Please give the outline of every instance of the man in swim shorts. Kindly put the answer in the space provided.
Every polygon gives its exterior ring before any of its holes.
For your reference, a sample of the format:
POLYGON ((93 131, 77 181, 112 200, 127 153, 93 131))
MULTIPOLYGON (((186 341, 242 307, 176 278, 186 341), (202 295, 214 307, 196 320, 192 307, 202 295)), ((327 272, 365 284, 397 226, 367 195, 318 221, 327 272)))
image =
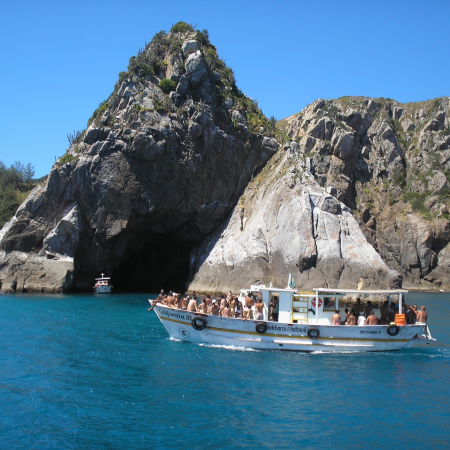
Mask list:
POLYGON ((264 315, 263 314, 264 304, 260 298, 259 298, 255 304, 255 320, 263 320, 264 315))
POLYGON ((251 319, 253 319, 252 311, 251 309, 254 303, 253 299, 248 295, 245 297, 244 312, 244 318, 251 319))
POLYGON ((427 313, 425 311, 425 306, 421 306, 421 309, 418 315, 418 321, 422 323, 427 323, 427 313))

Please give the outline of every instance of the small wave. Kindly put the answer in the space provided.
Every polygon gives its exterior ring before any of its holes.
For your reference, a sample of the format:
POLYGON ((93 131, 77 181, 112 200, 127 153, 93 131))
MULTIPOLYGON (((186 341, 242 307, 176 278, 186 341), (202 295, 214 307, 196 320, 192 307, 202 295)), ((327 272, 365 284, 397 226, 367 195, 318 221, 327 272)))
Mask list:
POLYGON ((171 337, 170 337, 166 339, 168 340, 178 342, 183 342, 182 340, 171 337))
POLYGON ((199 346, 210 348, 220 348, 230 350, 239 351, 243 351, 258 352, 259 350, 251 348, 243 347, 238 347, 231 345, 222 345, 214 344, 200 343, 199 346))

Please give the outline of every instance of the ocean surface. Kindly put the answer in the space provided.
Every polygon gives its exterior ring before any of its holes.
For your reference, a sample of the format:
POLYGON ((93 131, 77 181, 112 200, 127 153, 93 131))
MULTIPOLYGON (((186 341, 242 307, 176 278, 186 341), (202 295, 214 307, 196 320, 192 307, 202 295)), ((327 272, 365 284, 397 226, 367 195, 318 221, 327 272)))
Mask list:
POLYGON ((409 302, 427 306, 430 330, 438 342, 392 353, 320 354, 214 348, 170 340, 155 314, 147 311, 149 294, 92 295, 0 295, 0 449, 220 449, 383 448, 434 449, 450 447, 450 294, 413 294, 408 297, 409 302))

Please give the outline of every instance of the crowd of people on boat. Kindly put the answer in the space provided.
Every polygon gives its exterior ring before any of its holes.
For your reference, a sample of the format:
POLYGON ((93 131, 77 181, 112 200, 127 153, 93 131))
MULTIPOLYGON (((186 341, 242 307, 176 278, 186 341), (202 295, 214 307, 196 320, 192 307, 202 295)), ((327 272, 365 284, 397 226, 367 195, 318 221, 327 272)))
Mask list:
MULTIPOLYGON (((160 303, 172 308, 222 317, 259 320, 263 320, 265 306, 259 293, 248 293, 244 296, 232 294, 231 290, 228 294, 221 294, 213 299, 209 294, 199 302, 195 292, 184 295, 170 291, 167 295, 162 289, 154 303, 160 303)), ((388 325, 395 322, 395 317, 399 312, 399 306, 394 302, 385 301, 380 309, 380 317, 376 317, 371 300, 364 305, 359 297, 351 308, 345 308, 345 318, 342 319, 340 311, 336 309, 331 321, 333 325, 361 326, 370 325, 388 325)), ((409 305, 405 304, 403 310, 407 324, 422 323, 427 323, 427 314, 423 305, 418 311, 417 305, 409 305)), ((269 305, 267 315, 271 321, 278 321, 279 309, 279 299, 274 295, 269 305)))
MULTIPOLYGON (((266 307, 259 294, 257 295, 250 293, 244 296, 236 295, 230 291, 228 295, 224 294, 220 294, 217 298, 212 299, 209 294, 199 302, 195 292, 183 295, 175 293, 171 291, 166 295, 162 289, 155 303, 163 304, 171 308, 224 317, 234 318, 260 320, 264 320, 264 309, 266 307)), ((272 321, 278 321, 279 307, 278 299, 275 296, 269 305, 268 315, 272 321)))
MULTIPOLYGON (((343 325, 352 326, 356 325, 360 326, 371 325, 387 325, 395 322, 395 318, 396 314, 399 314, 399 306, 394 302, 385 301, 380 309, 380 318, 376 317, 372 306, 372 302, 368 301, 366 305, 362 304, 360 298, 358 298, 355 304, 350 309, 345 307, 345 319, 342 321, 340 310, 335 310, 335 313, 332 317, 332 325, 343 325)), ((407 324, 414 324, 418 322, 423 323, 427 323, 427 315, 425 306, 421 306, 419 311, 416 304, 412 306, 405 304, 404 307, 405 320, 407 324)))

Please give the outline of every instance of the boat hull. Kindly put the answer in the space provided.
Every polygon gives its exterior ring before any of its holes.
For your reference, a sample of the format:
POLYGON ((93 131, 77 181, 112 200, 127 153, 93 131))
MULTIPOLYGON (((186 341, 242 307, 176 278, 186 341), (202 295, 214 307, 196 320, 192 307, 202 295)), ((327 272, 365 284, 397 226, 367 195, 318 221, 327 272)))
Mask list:
POLYGON ((95 290, 95 294, 107 294, 111 293, 112 289, 112 286, 97 286, 93 289, 95 290))
POLYGON ((170 337, 179 340, 212 345, 269 350, 285 350, 307 352, 353 352, 394 351, 410 347, 417 338, 426 341, 426 325, 408 325, 398 327, 398 334, 394 336, 388 334, 388 325, 367 326, 343 326, 292 324, 273 322, 264 322, 267 326, 267 330, 263 333, 257 333, 256 327, 261 321, 227 318, 172 309, 162 305, 155 305, 154 310, 170 337), (206 323, 204 329, 198 330, 194 328, 192 322, 193 318, 202 318, 206 323), (309 336, 313 334, 312 330, 320 335, 314 339, 309 336))

